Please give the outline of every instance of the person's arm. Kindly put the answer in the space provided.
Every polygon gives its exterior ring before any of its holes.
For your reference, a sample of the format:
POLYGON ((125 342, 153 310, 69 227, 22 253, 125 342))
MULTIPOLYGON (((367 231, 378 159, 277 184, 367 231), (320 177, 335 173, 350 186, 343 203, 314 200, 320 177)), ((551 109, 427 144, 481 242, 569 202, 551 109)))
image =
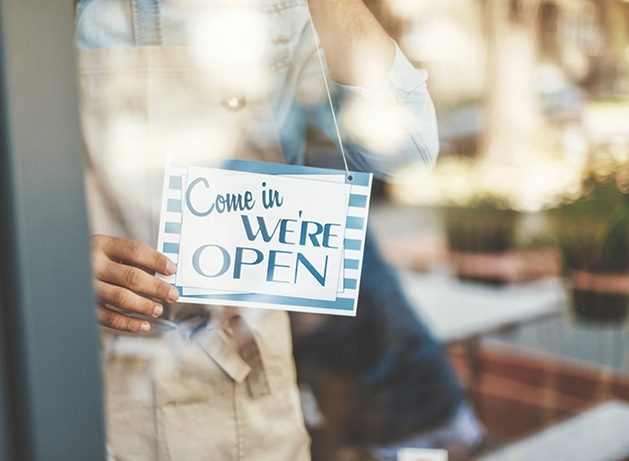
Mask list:
MULTIPOLYGON (((361 0, 308 0, 311 15, 325 56, 326 66, 346 154, 350 168, 360 171, 370 171, 378 178, 394 181, 410 177, 414 180, 428 173, 434 167, 439 151, 435 110, 426 85, 428 75, 426 71, 414 67, 361 0)), ((336 131, 324 93, 317 89, 323 81, 315 51, 302 68, 299 89, 300 99, 306 109, 309 121, 319 128, 333 141, 337 143, 336 131)))
MULTIPOLYGON (((427 86, 427 71, 414 67, 380 25, 361 0, 309 0, 312 17, 324 52, 327 69, 348 162, 353 170, 373 172, 376 177, 393 181, 399 179, 404 168, 404 177, 418 178, 428 173, 435 164, 439 149, 435 111, 427 86)), ((300 74, 299 97, 308 113, 309 121, 318 127, 333 141, 337 142, 336 132, 325 95, 319 88, 322 81, 321 72, 315 50, 305 63, 300 74)))
POLYGON ((393 63, 395 55, 394 43, 376 19, 361 0, 308 0, 311 14, 323 48, 331 77, 337 83, 354 86, 359 86, 375 93, 380 89, 393 63))
POLYGON ((95 289, 98 305, 98 318, 100 323, 111 328, 136 333, 147 333, 151 325, 145 320, 127 315, 107 307, 112 306, 131 313, 153 318, 159 317, 163 311, 162 302, 175 302, 179 295, 176 289, 166 282, 155 277, 155 273, 170 275, 176 271, 175 264, 162 254, 138 241, 103 235, 93 235, 92 240, 92 261, 95 289))

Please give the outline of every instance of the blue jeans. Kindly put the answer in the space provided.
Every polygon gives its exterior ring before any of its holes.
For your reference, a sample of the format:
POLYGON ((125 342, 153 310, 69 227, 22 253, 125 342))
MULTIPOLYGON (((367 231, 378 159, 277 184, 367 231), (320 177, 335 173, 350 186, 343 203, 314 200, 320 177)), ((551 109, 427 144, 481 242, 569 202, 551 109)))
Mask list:
POLYGON ((387 445, 416 436, 420 432, 446 424, 457 414, 464 400, 464 393, 442 347, 421 319, 405 294, 396 272, 384 261, 372 236, 368 230, 366 242, 357 313, 355 318, 331 317, 319 328, 305 337, 295 337, 295 355, 301 380, 315 379, 318 370, 349 378, 357 387, 357 405, 353 405, 352 432, 353 439, 348 443, 362 445, 387 445))

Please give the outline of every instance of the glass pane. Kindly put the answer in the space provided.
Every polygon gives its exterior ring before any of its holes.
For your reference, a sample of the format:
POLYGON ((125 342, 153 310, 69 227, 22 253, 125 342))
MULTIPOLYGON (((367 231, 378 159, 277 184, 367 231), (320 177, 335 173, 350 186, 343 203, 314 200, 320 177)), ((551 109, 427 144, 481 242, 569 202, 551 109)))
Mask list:
MULTIPOLYGON (((626 1, 458 0, 375 0, 345 3, 329 10, 316 0, 309 3, 322 50, 317 49, 306 3, 266 0, 247 2, 170 2, 78 1, 75 36, 79 73, 82 124, 88 157, 86 172, 103 357, 109 447, 114 458, 195 460, 215 452, 217 459, 397 460, 490 457, 524 456, 528 459, 629 457, 626 437, 607 427, 629 419, 629 342, 626 319, 629 302, 629 6, 626 1), (187 207, 200 170, 227 158, 345 169, 335 133, 339 130, 350 168, 375 173, 362 269, 344 258, 342 292, 360 288, 356 318, 240 306, 246 291, 233 288, 242 271, 262 264, 264 254, 252 248, 222 252, 214 236, 237 239, 237 229, 206 229, 207 246, 217 250, 205 261, 184 250, 187 207), (214 286, 187 283, 185 268, 191 265, 214 286), (336 127, 327 98, 333 100, 340 127, 336 127), (322 52, 328 60, 324 70, 317 56, 322 52), (327 75, 330 95, 323 84, 322 71, 327 75)), ((252 222, 243 208, 247 198, 234 171, 224 170, 204 183, 206 214, 239 206, 243 222, 252 222), (230 195, 215 193, 226 184, 230 195)), ((287 233, 286 223, 263 228, 257 215, 258 235, 269 240, 287 233)), ((269 283, 282 263, 265 272, 269 283)))

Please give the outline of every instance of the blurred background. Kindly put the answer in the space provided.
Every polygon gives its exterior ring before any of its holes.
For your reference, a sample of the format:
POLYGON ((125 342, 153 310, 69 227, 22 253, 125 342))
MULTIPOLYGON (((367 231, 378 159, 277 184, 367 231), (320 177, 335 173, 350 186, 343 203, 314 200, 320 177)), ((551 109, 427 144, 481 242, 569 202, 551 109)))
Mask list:
MULTIPOLYGON (((626 459, 629 453, 629 337, 629 0, 371 0, 366 2, 414 64, 429 71, 429 87, 438 115, 441 150, 435 169, 422 181, 378 182, 374 187, 370 220, 385 259, 399 271, 405 289, 418 314, 440 341, 488 435, 478 459, 626 459)), ((329 429, 313 436, 326 447, 343 444, 343 403, 352 398, 336 382, 330 381, 317 387, 315 394, 329 429)), ((313 150, 326 150, 321 139, 315 137, 313 150)))

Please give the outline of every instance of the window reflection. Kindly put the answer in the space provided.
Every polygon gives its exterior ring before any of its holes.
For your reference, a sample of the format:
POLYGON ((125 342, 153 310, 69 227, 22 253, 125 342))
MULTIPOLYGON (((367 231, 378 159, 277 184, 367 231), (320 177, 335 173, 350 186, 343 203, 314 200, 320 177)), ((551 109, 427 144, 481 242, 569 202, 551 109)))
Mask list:
MULTIPOLYGON (((396 180, 379 180, 374 189, 357 318, 284 313, 231 307, 186 305, 169 298, 145 336, 102 330, 109 448, 113 459, 145 459, 400 460, 414 448, 445 449, 450 459, 556 459, 597 459, 597 453, 629 457, 626 439, 615 427, 628 427, 629 387, 629 5, 626 1, 458 0, 368 0, 369 7, 414 66, 429 70, 428 88, 437 111, 441 155, 430 174, 430 161, 393 171, 396 180)), ((300 2, 215 2, 201 7, 194 2, 164 1, 161 19, 135 17, 137 2, 107 2, 79 1, 77 28, 84 133, 89 153, 87 180, 93 232, 137 238, 154 249, 157 239, 162 171, 166 156, 174 153, 181 164, 201 165, 218 156, 340 167, 335 143, 322 134, 331 124, 305 127, 328 101, 295 50, 314 56, 304 9, 300 2), (300 87, 300 104, 285 96, 300 87), (112 27, 102 34, 96 27, 103 21, 112 27)), ((377 155, 403 148, 409 126, 424 120, 397 99, 369 95, 344 104, 340 111, 349 139, 377 155)), ((112 263, 133 266, 125 257, 114 255, 112 263)), ((383 167, 367 155, 366 167, 383 167)))

